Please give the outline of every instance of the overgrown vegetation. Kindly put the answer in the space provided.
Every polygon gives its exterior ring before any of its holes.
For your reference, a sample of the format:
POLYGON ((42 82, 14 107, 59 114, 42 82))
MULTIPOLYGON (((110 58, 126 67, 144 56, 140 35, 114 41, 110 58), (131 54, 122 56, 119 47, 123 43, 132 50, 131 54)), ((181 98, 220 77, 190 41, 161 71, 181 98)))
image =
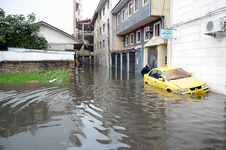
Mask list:
POLYGON ((5 50, 9 47, 32 48, 30 49, 45 49, 49 46, 45 38, 39 35, 39 25, 35 22, 36 18, 34 13, 27 15, 27 19, 22 15, 9 15, 5 16, 5 14, 4 10, 0 8, 0 50, 5 50))
POLYGON ((57 83, 61 83, 69 81, 69 71, 64 69, 65 70, 61 70, 43 71, 26 72, 22 73, 1 73, 0 76, 0 83, 9 84, 18 84, 35 83, 50 83, 48 82, 57 83))

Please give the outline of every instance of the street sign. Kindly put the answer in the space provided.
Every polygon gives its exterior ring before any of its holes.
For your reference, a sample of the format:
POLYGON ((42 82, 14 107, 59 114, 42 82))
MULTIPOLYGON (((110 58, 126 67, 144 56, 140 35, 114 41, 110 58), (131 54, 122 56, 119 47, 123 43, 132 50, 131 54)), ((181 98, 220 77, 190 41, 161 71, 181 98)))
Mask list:
POLYGON ((169 30, 161 29, 161 36, 160 34, 161 38, 167 39, 171 39, 172 37, 172 30, 169 30))

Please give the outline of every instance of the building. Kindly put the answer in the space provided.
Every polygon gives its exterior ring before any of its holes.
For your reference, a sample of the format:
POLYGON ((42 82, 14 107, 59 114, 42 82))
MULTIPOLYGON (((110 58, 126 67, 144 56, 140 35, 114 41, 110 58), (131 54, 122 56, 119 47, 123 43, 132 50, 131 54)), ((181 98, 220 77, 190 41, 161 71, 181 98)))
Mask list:
POLYGON ((83 44, 83 42, 77 38, 76 38, 65 32, 43 21, 37 23, 40 27, 39 31, 41 35, 45 37, 47 41, 49 46, 47 49, 48 50, 52 50, 75 51, 79 51, 81 47, 83 44))
POLYGON ((113 8, 112 12, 114 15, 114 23, 115 29, 114 35, 115 35, 113 40, 114 44, 111 50, 111 67, 132 72, 138 72, 147 64, 151 65, 151 67, 159 67, 167 65, 167 40, 161 38, 160 33, 161 29, 169 27, 170 15, 170 0, 120 0, 114 8, 113 8))
POLYGON ((226 32, 225 28, 226 20, 226 1, 224 0, 201 1, 201 0, 194 1, 178 0, 172 0, 172 15, 171 26, 173 30, 173 39, 168 41, 171 46, 168 49, 168 64, 171 66, 178 66, 183 68, 188 71, 193 73, 194 76, 206 81, 209 86, 211 91, 223 94, 226 94, 226 32))
POLYGON ((91 23, 91 19, 84 19, 86 20, 81 20, 77 21, 77 23, 76 28, 77 26, 76 33, 76 37, 84 42, 84 46, 82 48, 79 52, 78 55, 80 63, 81 62, 93 62, 93 40, 94 32, 93 34, 94 29, 92 24, 91 23))
POLYGON ((112 36, 114 35, 113 32, 114 28, 112 27, 113 23, 113 17, 111 11, 113 7, 116 4, 118 0, 100 0, 98 5, 95 11, 91 22, 94 26, 94 63, 96 63, 96 64, 109 67, 110 65, 110 49, 112 49, 113 45, 113 40, 112 36))

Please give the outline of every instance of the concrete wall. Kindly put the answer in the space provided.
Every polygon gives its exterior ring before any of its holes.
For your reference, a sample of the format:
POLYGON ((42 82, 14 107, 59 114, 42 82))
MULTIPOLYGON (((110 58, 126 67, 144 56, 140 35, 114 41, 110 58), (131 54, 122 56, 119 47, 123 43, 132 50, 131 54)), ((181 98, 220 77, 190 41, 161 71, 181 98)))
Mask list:
POLYGON ((117 34, 129 28, 135 24, 139 23, 141 21, 150 16, 150 11, 151 11, 149 7, 150 1, 149 2, 147 5, 143 6, 142 5, 143 1, 141 0, 139 2, 139 7, 137 12, 134 12, 134 5, 135 7, 134 1, 129 1, 128 2, 122 9, 118 14, 116 14, 117 16, 120 12, 120 20, 121 18, 119 25, 117 25, 117 34), (132 2, 132 14, 133 15, 129 16, 128 11, 128 4, 130 3, 132 2), (122 21, 122 12, 123 8, 125 11, 125 19, 126 20, 122 21))
POLYGON ((206 31, 206 25, 208 21, 221 17, 225 17, 225 9, 223 10, 219 9, 226 5, 226 0, 205 0, 201 1, 191 0, 192 1, 184 0, 174 0, 172 6, 172 26, 175 29, 173 35, 175 39, 171 40, 172 45, 168 49, 168 57, 170 57, 168 64, 171 66, 178 66, 183 68, 188 71, 193 73, 194 76, 199 78, 207 82, 210 87, 210 90, 219 93, 226 94, 226 36, 215 38, 204 34, 206 31))
POLYGON ((35 52, 26 53, 20 52, 1 51, 0 52, 0 62, 5 61, 58 61, 74 61, 74 54, 55 54, 35 52))

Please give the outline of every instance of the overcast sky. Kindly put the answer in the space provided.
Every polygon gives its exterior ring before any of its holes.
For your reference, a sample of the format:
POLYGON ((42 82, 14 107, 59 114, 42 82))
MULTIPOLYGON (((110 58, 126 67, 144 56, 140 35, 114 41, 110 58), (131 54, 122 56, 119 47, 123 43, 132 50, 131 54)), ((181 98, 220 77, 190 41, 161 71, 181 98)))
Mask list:
MULTIPOLYGON (((73 32, 73 0, 0 0, 0 7, 4 10, 6 14, 22 14, 26 16, 32 13, 32 12, 36 14, 36 22, 40 21, 44 21, 70 34, 74 33, 73 32)), ((92 18, 94 12, 100 0, 81 0, 80 1, 82 1, 82 19, 92 18)), ((80 0, 76 0, 78 3, 79 1, 80 0)))

